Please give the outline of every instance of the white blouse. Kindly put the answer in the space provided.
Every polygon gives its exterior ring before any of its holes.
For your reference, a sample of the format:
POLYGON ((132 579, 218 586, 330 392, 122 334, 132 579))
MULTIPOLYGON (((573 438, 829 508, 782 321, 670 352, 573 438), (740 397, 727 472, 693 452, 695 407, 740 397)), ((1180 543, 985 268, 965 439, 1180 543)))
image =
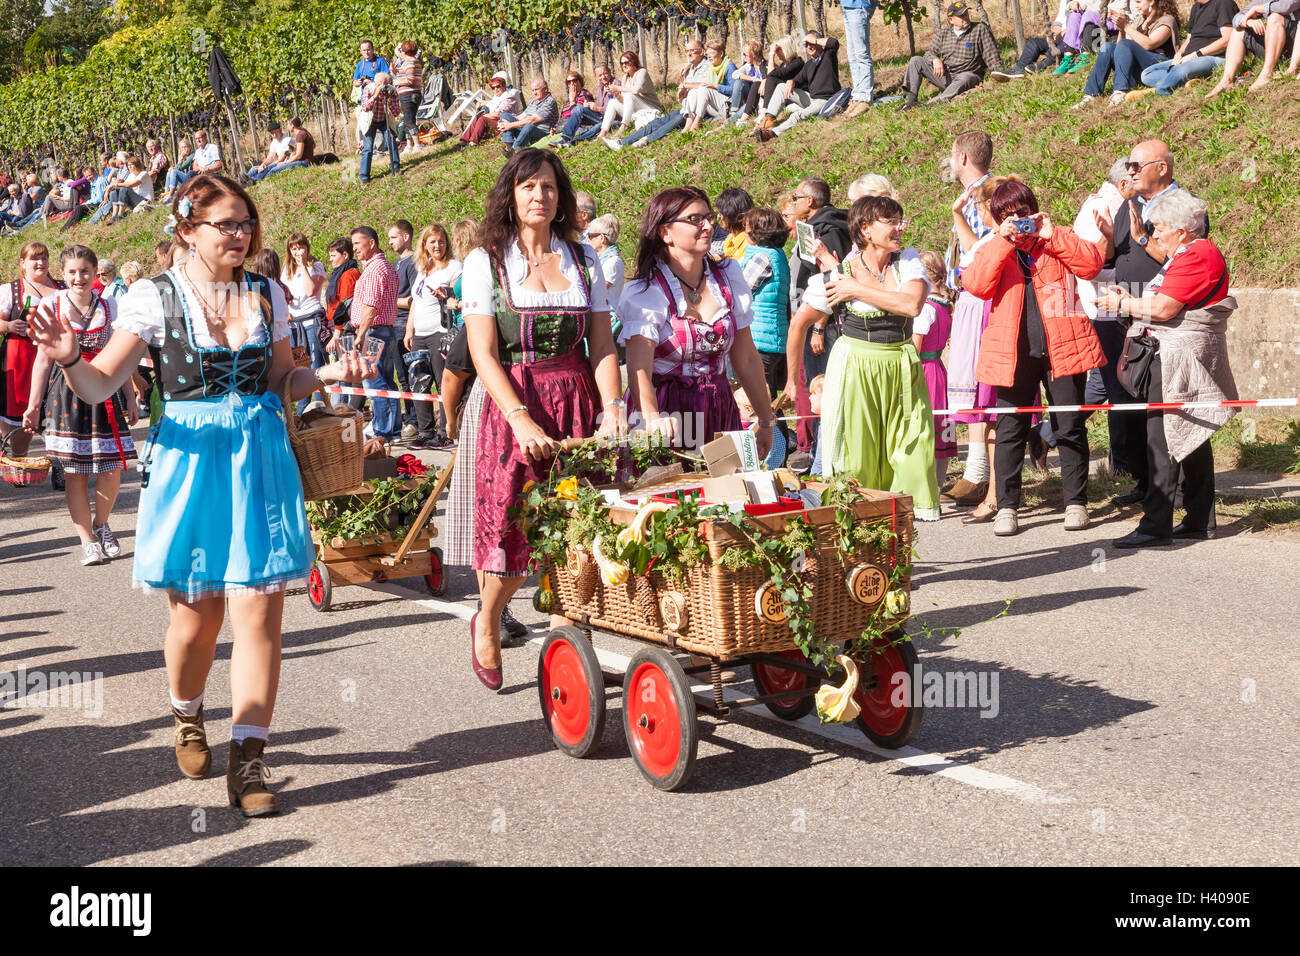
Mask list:
MULTIPOLYGON (((151 347, 161 348, 165 337, 165 323, 162 297, 153 281, 142 280, 133 283, 125 296, 119 301, 116 328, 131 332, 151 347)), ((175 268, 167 271, 182 289, 192 328, 194 344, 202 350, 221 347, 209 334, 201 302, 186 277, 175 268)), ((272 311, 272 341, 278 341, 289 336, 287 303, 283 291, 275 281, 268 281, 272 311)), ((248 311, 246 344, 265 344, 265 337, 259 309, 255 303, 248 311)))
POLYGON ((604 271, 608 292, 609 301, 616 304, 619 300, 623 291, 625 283, 625 265, 616 246, 611 248, 601 255, 601 264, 604 271))
MULTIPOLYGON (((623 325, 618 344, 626 345, 631 336, 640 335, 658 344, 672 336, 668 316, 668 302, 657 282, 644 283, 635 279, 627 283, 617 306, 617 312, 623 325)), ((736 331, 747 328, 753 323, 752 294, 739 261, 727 258, 722 265, 732 296, 731 315, 736 331)), ((688 307, 683 288, 671 270, 660 264, 658 268, 676 299, 678 315, 684 315, 688 307)), ((715 322, 726 315, 725 299, 711 269, 706 269, 706 282, 716 301, 722 305, 722 309, 709 320, 715 322)))
POLYGON ((323 311, 323 307, 318 294, 313 294, 314 276, 324 277, 326 273, 323 264, 318 261, 312 261, 309 274, 305 273, 294 263, 292 267, 283 269, 281 279, 289 288, 292 298, 289 304, 290 316, 294 319, 305 319, 323 311))
MULTIPOLYGON (((549 308, 581 308, 589 305, 583 295, 583 282, 566 242, 553 235, 550 250, 561 255, 561 272, 570 283, 568 288, 554 292, 540 292, 523 286, 531 268, 527 259, 519 249, 517 241, 512 241, 506 250, 504 266, 511 299, 517 307, 534 309, 549 308)), ((495 315, 494 298, 496 276, 486 250, 481 247, 470 252, 465 260, 462 281, 461 307, 463 315, 495 315)), ((604 273, 598 256, 589 245, 579 244, 578 248, 594 273, 591 283, 589 311, 608 312, 610 308, 606 290, 604 273)))
MULTIPOLYGON (((897 265, 899 286, 919 278, 923 283, 927 295, 931 287, 925 267, 914 247, 908 247, 902 250, 897 265)), ((804 292, 802 303, 824 314, 831 314, 833 308, 828 304, 825 283, 825 274, 818 272, 810 278, 804 292)), ((876 307, 860 300, 851 300, 865 309, 875 309, 876 307)))
POLYGON ((462 271, 462 262, 453 258, 446 266, 427 275, 418 274, 411 288, 411 304, 409 316, 413 335, 428 335, 449 331, 446 313, 442 303, 434 293, 442 286, 451 286, 462 271))
POLYGON ((110 330, 115 329, 119 303, 111 297, 103 294, 96 296, 94 307, 88 316, 82 316, 79 308, 71 303, 68 290, 62 290, 41 299, 36 307, 37 311, 48 321, 53 321, 56 316, 56 305, 61 297, 63 301, 58 313, 67 321, 73 330, 80 333, 96 332, 107 326, 110 330))

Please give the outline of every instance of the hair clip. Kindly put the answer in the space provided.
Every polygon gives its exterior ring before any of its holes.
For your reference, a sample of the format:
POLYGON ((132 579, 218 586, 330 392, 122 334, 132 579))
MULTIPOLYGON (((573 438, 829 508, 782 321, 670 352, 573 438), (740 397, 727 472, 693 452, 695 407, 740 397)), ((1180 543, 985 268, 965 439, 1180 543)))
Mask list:
POLYGON ((177 205, 177 211, 182 218, 188 218, 192 211, 192 200, 187 196, 181 199, 177 205))

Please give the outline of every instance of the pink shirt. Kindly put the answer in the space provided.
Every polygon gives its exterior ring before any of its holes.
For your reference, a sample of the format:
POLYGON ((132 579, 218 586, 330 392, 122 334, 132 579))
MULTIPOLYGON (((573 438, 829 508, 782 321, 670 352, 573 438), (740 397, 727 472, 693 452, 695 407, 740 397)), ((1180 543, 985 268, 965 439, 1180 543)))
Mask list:
POLYGON ((392 265, 382 253, 377 252, 365 262, 360 277, 357 281, 353 295, 355 303, 362 306, 372 306, 376 313, 372 325, 377 326, 393 326, 396 317, 398 281, 397 273, 392 265))

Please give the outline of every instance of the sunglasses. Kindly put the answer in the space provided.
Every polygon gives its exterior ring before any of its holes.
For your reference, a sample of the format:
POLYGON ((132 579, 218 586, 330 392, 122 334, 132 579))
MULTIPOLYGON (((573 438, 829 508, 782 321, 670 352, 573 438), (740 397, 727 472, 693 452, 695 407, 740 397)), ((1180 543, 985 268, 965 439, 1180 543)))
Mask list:
POLYGON ((1126 169, 1131 173, 1139 173, 1145 166, 1160 162, 1160 160, 1152 160, 1154 161, 1140 162, 1134 162, 1130 161, 1125 164, 1126 169))

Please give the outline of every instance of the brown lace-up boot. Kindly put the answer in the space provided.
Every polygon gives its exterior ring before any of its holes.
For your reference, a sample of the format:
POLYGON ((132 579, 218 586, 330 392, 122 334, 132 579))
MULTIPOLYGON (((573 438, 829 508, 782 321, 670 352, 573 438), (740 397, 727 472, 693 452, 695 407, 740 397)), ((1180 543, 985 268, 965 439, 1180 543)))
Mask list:
POLYGON ((203 711, 201 707, 195 716, 186 716, 173 709, 175 724, 175 754, 178 766, 182 773, 190 779, 201 779, 207 776, 211 769, 212 758, 206 735, 203 719, 203 711))
POLYGON ((255 817, 274 814, 280 810, 274 794, 267 790, 265 784, 271 780, 271 775, 262 758, 266 740, 250 737, 240 744, 232 740, 230 744, 227 774, 227 786, 230 805, 239 807, 245 817, 255 817))

